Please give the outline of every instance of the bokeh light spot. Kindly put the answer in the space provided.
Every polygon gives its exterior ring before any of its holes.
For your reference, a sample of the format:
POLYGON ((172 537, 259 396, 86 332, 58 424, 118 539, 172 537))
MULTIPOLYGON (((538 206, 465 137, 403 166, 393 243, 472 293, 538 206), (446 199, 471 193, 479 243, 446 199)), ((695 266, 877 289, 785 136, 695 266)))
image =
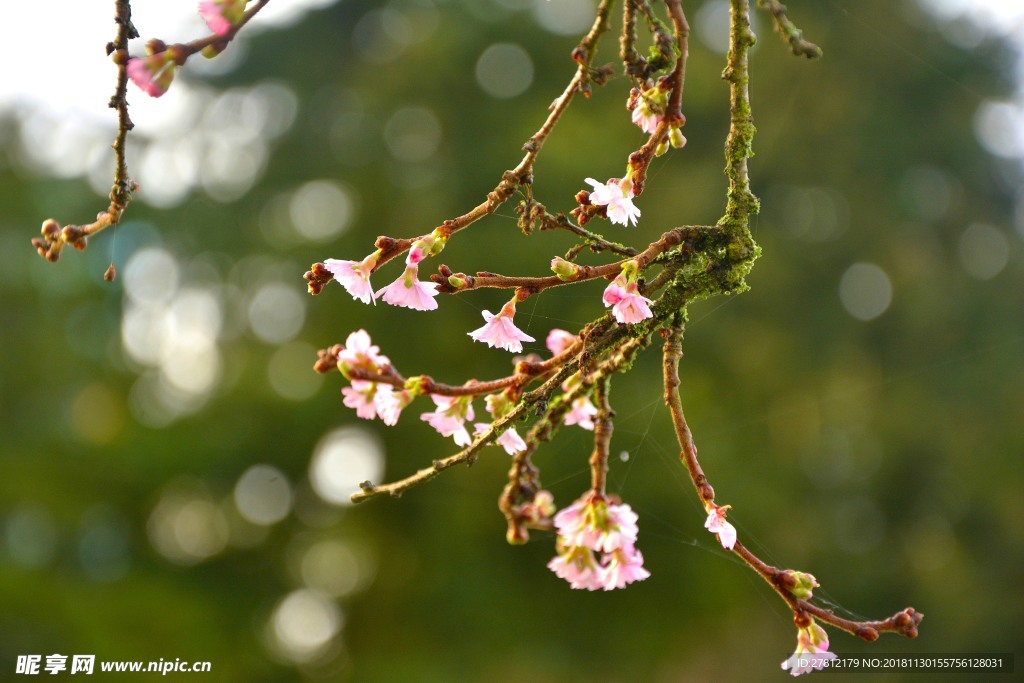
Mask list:
POLYGON ((392 156, 398 160, 412 163, 425 161, 435 153, 441 144, 442 136, 441 124, 433 112, 423 107, 408 107, 397 110, 389 119, 384 130, 385 141, 392 156))
POLYGON ((287 342, 299 333, 305 321, 305 300, 296 288, 282 283, 270 283, 261 287, 252 299, 249 306, 249 314, 250 326, 257 337, 266 342, 276 344, 287 342))
POLYGON ((476 79, 483 90, 493 97, 503 99, 512 98, 526 91, 533 80, 533 63, 528 53, 520 46, 510 43, 497 43, 488 47, 481 55, 476 64, 476 79))
POLYGON ((327 502, 340 505, 350 505, 350 494, 358 490, 359 484, 364 481, 379 481, 384 472, 384 453, 379 440, 363 428, 351 426, 339 428, 327 434, 316 446, 310 465, 310 482, 317 494, 327 502))
POLYGON ((355 206, 349 191, 336 182, 328 180, 315 180, 306 183, 296 190, 289 203, 289 216, 296 231, 303 237, 315 242, 326 241, 339 235, 347 228, 353 217, 355 206))
POLYGON ((284 474, 275 468, 268 465, 254 465, 244 472, 237 482, 234 491, 234 501, 239 512, 246 520, 258 525, 271 525, 284 519, 290 511, 292 503, 292 493, 291 488, 284 474))
POLYGON ((275 647, 284 655, 295 662, 306 662, 314 660, 326 650, 343 625, 343 616, 339 607, 323 594, 309 589, 299 589, 289 594, 278 604, 271 617, 272 633, 275 647))
POLYGON ((847 311, 854 317, 863 321, 869 321, 881 315, 888 309, 892 299, 892 287, 890 279, 884 270, 875 264, 867 263, 855 263, 848 268, 840 280, 839 289, 840 300, 847 311))
POLYGON ((300 342, 292 342, 279 347, 270 358, 267 366, 268 378, 272 388, 282 397, 294 401, 302 401, 313 396, 324 382, 324 376, 311 370, 312 362, 316 357, 316 349, 311 345, 300 342))
POLYGON ((959 241, 958 252, 960 263, 969 276, 979 280, 988 280, 993 278, 1005 268, 1009 259, 1009 242, 1002 232, 989 224, 975 223, 966 228, 959 241))

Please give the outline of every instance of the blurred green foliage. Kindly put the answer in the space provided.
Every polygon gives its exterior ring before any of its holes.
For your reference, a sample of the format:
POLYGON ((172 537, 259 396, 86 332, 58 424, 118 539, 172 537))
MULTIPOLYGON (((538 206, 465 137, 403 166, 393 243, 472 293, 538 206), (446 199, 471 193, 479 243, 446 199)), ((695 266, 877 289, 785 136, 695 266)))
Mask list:
MULTIPOLYGON (((267 378, 278 345, 259 340, 245 324, 246 301, 270 273, 302 293, 301 273, 314 261, 365 256, 376 235, 419 235, 475 204, 493 187, 574 71, 569 54, 577 39, 541 29, 525 2, 396 0, 388 5, 416 36, 395 60, 358 44, 377 3, 349 0, 315 12, 290 29, 256 35, 240 68, 209 82, 219 89, 277 79, 297 95, 297 117, 272 146, 265 174, 241 199, 221 204, 198 192, 171 209, 133 203, 123 226, 52 266, 34 256, 28 242, 41 219, 83 220, 103 204, 84 182, 30 175, 16 161, 14 118, 3 120, 9 150, 0 169, 0 467, 0 666, 10 675, 18 653, 96 653, 99 658, 212 660, 211 680, 502 681, 768 680, 795 645, 790 616, 768 587, 717 547, 680 465, 661 391, 656 347, 612 385, 616 420, 610 486, 640 514, 640 544, 653 577, 626 590, 603 594, 574 592, 545 568, 554 542, 538 532, 525 547, 507 547, 497 505, 508 457, 493 448, 471 469, 457 469, 399 499, 337 509, 318 500, 307 483, 311 454, 325 432, 359 421, 341 402, 342 377, 329 375, 306 400, 285 400, 267 378), (123 278, 108 286, 99 279, 113 248, 119 267, 145 245, 162 247, 179 259, 183 275, 234 286, 224 310, 238 333, 221 339, 222 379, 204 407, 158 428, 139 422, 131 404, 141 369, 122 352, 123 278), (263 532, 250 526, 208 559, 183 566, 166 559, 152 544, 153 514, 172 485, 230 512, 235 481, 256 462, 277 467, 294 486, 295 512, 263 532), (272 650, 272 615, 282 597, 303 586, 302 549, 325 538, 353 547, 371 581, 336 601, 344 621, 326 660, 298 666, 272 650), (325 243, 278 234, 268 207, 275 198, 319 178, 338 180, 358 201, 349 229, 325 243), (515 42, 531 56, 535 78, 523 95, 496 100, 479 87, 474 70, 479 55, 495 42, 515 42), (412 105, 434 114, 442 135, 436 151, 411 162, 387 143, 386 123, 395 111, 412 105)), ((750 175, 764 210, 752 228, 765 253, 750 276, 751 292, 692 306, 681 367, 683 401, 707 472, 745 542, 771 562, 815 573, 824 587, 818 594, 843 614, 875 618, 912 605, 927 615, 916 642, 887 636, 872 646, 832 632, 833 651, 905 653, 1020 652, 1024 555, 1022 476, 1024 397, 1024 261, 1012 214, 1022 165, 988 156, 976 142, 972 121, 981 102, 1013 93, 1010 51, 991 40, 970 51, 951 46, 914 2, 794 2, 791 16, 826 53, 817 63, 793 59, 761 16, 750 79, 757 135, 750 175), (892 305, 870 321, 851 316, 839 295, 843 274, 860 261, 879 266, 891 281, 892 305), (988 225, 1004 238, 1006 265, 986 280, 971 276, 971 224, 988 225)), ((507 374, 509 357, 467 340, 483 309, 498 310, 505 293, 485 291, 443 300, 434 315, 357 303, 333 285, 307 305, 298 342, 321 349, 364 327, 401 371, 452 382, 507 374)), ((686 4, 694 30, 684 98, 689 145, 654 162, 636 231, 594 224, 596 230, 641 247, 675 224, 713 224, 725 204, 721 154, 728 114, 721 55, 708 47, 710 2, 686 4)), ((536 197, 554 210, 569 210, 585 176, 617 176, 643 135, 629 122, 621 76, 570 108, 536 167, 536 197)), ((572 243, 561 234, 520 235, 510 205, 452 241, 440 260, 456 270, 538 275, 572 243)), ((430 406, 420 401, 391 429, 363 423, 385 443, 387 478, 400 477, 455 449, 416 418, 430 406)), ((521 306, 517 323, 540 340, 553 326, 575 329, 601 313, 599 283, 548 291, 521 306)), ((561 506, 587 487, 588 433, 566 428, 535 459, 561 506)), ((610 34, 596 62, 613 61, 618 47, 610 34)), ((375 276, 378 287, 397 275, 397 266, 375 276)))

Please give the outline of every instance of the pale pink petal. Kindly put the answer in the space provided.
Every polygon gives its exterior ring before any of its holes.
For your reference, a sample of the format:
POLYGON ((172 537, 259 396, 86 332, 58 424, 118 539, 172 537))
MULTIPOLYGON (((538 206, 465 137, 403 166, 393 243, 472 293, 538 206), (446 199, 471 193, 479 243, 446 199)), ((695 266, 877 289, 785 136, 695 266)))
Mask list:
POLYGON ((627 295, 625 289, 619 282, 619 278, 618 278, 606 287, 603 293, 602 298, 605 307, 616 305, 627 295))
POLYGON ((422 282, 417 279, 417 266, 409 266, 403 274, 397 280, 378 291, 376 296, 381 296, 387 304, 425 311, 437 309, 438 305, 434 299, 437 295, 437 285, 432 282, 422 282))
POLYGON ((367 303, 375 302, 376 297, 370 282, 370 275, 373 265, 367 266, 366 262, 360 262, 348 260, 326 259, 323 263, 326 268, 354 299, 367 303))
POLYGON ((633 286, 634 291, 630 292, 629 291, 614 304, 612 312, 617 321, 624 324, 634 324, 643 320, 653 317, 653 313, 648 305, 654 302, 635 291, 635 286, 633 286))
POLYGON ((717 534, 724 549, 732 549, 737 539, 737 533, 735 527, 726 520, 726 512, 728 506, 719 507, 713 506, 710 510, 704 527, 711 532, 717 534))
POLYGON ((379 353, 379 347, 372 344, 371 338, 365 330, 361 329, 352 333, 347 337, 345 347, 338 355, 338 359, 351 367, 364 369, 372 371, 379 371, 390 364, 388 357, 379 353))
POLYGON ((634 195, 632 183, 628 178, 620 180, 612 179, 606 184, 597 181, 591 178, 585 178, 586 182, 592 185, 594 189, 590 194, 590 202, 597 206, 605 206, 607 215, 611 222, 626 225, 631 224, 635 225, 641 214, 639 209, 633 204, 632 199, 634 195))
POLYGON ((605 591, 624 587, 628 584, 646 579, 650 576, 650 572, 643 567, 643 557, 640 551, 630 546, 625 546, 609 554, 605 555, 599 573, 601 582, 605 591))
POLYGON ((219 36, 225 36, 230 32, 235 24, 239 22, 244 11, 245 0, 205 0, 199 3, 199 13, 212 31, 219 36))
POLYGON ((176 68, 174 63, 164 51, 144 58, 130 58, 126 65, 126 72, 129 77, 139 88, 152 97, 160 97, 166 92, 173 79, 176 68))
POLYGON ((491 347, 501 348, 516 353, 523 351, 522 341, 533 342, 535 339, 521 331, 514 325, 511 316, 502 314, 494 315, 485 309, 482 313, 486 323, 483 327, 468 333, 474 340, 485 342, 491 347))
POLYGON ((603 587, 599 574, 600 567, 589 548, 570 547, 550 561, 547 566, 558 576, 568 581, 572 589, 584 589, 592 591, 603 587))
POLYGON ((496 443, 504 448, 509 455, 514 455, 519 452, 526 450, 527 445, 514 428, 510 427, 496 439, 496 443))
POLYGON ((593 431, 594 427, 593 418, 598 411, 589 398, 585 396, 575 399, 572 405, 572 409, 563 417, 563 422, 566 426, 577 425, 584 429, 593 431))
POLYGON ((373 398, 376 391, 376 385, 370 382, 358 381, 352 381, 352 387, 344 387, 341 391, 344 397, 344 403, 347 407, 355 409, 358 417, 365 419, 374 419, 377 415, 377 408, 373 398))
POLYGON ((638 105, 633 111, 631 116, 632 122, 639 126, 644 133, 653 134, 661 121, 662 117, 643 105, 638 105))
POLYGON ((577 340, 577 336, 565 330, 554 328, 549 333, 546 339, 546 345, 553 356, 558 356, 568 348, 577 340))

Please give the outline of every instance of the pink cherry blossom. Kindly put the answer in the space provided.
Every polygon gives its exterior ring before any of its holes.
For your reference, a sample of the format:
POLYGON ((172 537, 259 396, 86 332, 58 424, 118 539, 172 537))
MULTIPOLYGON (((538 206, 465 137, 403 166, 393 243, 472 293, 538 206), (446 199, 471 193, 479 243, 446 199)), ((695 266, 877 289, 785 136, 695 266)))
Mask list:
POLYGON ((600 581, 606 591, 624 587, 628 584, 646 579, 650 576, 650 572, 643 568, 643 557, 640 551, 630 545, 619 548, 605 555, 602 561, 602 565, 599 571, 600 581))
POLYGON ((836 654, 828 651, 829 641, 827 634, 818 624, 812 621, 809 627, 798 629, 798 644, 794 653, 780 665, 782 669, 790 672, 791 676, 796 676, 818 670, 825 666, 825 662, 837 658, 836 654))
POLYGON ((383 300, 389 304, 423 311, 434 310, 438 307, 437 303, 434 299, 437 295, 437 285, 432 282, 422 282, 417 279, 418 273, 418 266, 413 265, 407 267, 402 276, 376 293, 377 296, 383 296, 383 300))
POLYGON ((169 54, 165 51, 142 58, 130 58, 126 65, 126 72, 129 77, 139 88, 152 97, 160 97, 167 91, 173 79, 177 66, 169 54))
POLYGON ((416 240, 410 248, 407 255, 406 261, 407 265, 412 266, 417 265, 428 256, 435 242, 433 236, 428 236, 425 238, 416 240))
POLYGON ((557 532, 559 553, 548 565, 558 576, 569 581, 572 588, 579 588, 612 590, 646 578, 650 575, 643 567, 643 556, 634 546, 637 535, 637 516, 627 504, 611 505, 601 496, 589 494, 556 514, 552 520, 557 532), (596 558, 595 553, 601 553, 600 563, 596 558))
POLYGON ((212 31, 219 36, 226 36, 240 20, 244 12, 246 0, 205 0, 199 4, 199 13, 212 31))
POLYGON ((653 314, 649 306, 654 301, 639 294, 637 282, 627 281, 625 277, 620 275, 605 289, 602 297, 605 307, 612 306, 612 312, 617 321, 624 324, 633 324, 652 317, 653 314))
POLYGON ((565 330, 554 328, 549 333, 545 341, 547 347, 554 357, 562 353, 577 340, 577 336, 565 330))
POLYGON ((555 516, 554 521, 559 537, 566 544, 586 547, 596 551, 608 553, 628 545, 631 546, 636 540, 638 531, 637 522, 638 517, 627 504, 609 505, 604 499, 587 497, 562 510, 555 516))
POLYGON ((452 436, 458 446, 467 446, 471 444, 472 440, 464 424, 466 420, 473 420, 474 416, 471 397, 453 397, 437 395, 430 395, 436 406, 435 412, 421 414, 421 420, 425 421, 443 436, 452 436))
POLYGON ((711 503, 708 509, 708 516, 704 527, 711 532, 717 534, 720 541, 724 549, 732 549, 736 543, 737 537, 737 533, 735 527, 726 520, 726 514, 731 506, 717 506, 711 503))
POLYGON ((557 576, 568 581, 572 589, 584 589, 592 591, 604 587, 600 575, 601 568, 591 550, 587 548, 575 546, 568 546, 547 564, 548 568, 552 570, 557 576))
POLYGON ((344 387, 341 391, 344 397, 344 403, 347 407, 355 409, 358 417, 364 419, 374 419, 377 415, 377 407, 374 398, 377 391, 377 385, 372 382, 354 380, 351 387, 344 387))
MULTIPOLYGON (((509 455, 513 455, 526 449, 526 443, 516 431, 514 427, 509 427, 499 436, 495 440, 495 444, 503 447, 509 455)), ((474 434, 478 436, 490 429, 492 425, 487 423, 476 423, 474 434)))
POLYGON ((598 410, 587 395, 574 400, 571 409, 563 418, 563 422, 566 426, 577 425, 586 430, 593 431, 594 427, 593 417, 597 414, 598 410))
POLYGON ((501 348, 511 352, 518 353, 523 351, 522 341, 533 342, 534 338, 526 334, 516 327, 513 322, 515 311, 515 299, 505 304, 496 316, 485 310, 481 313, 487 323, 482 327, 467 334, 477 341, 485 342, 491 347, 501 348))
POLYGON ((658 124, 662 121, 663 117, 653 111, 643 103, 639 103, 637 107, 633 109, 631 117, 632 122, 640 127, 643 132, 647 134, 653 134, 657 128, 658 124))
POLYGON ((380 256, 380 251, 376 251, 360 262, 348 260, 327 259, 323 262, 324 266, 354 299, 367 303, 375 302, 375 294, 370 282, 370 276, 380 256))
POLYGON ((378 416, 387 426, 394 426, 397 422, 402 410, 410 404, 413 398, 412 394, 408 390, 395 391, 391 385, 379 384, 374 399, 378 416))
POLYGON ((634 197, 632 180, 628 179, 610 179, 607 184, 601 183, 591 178, 585 178, 586 182, 593 186, 594 190, 590 194, 590 200, 592 204, 599 206, 606 206, 606 212, 610 222, 628 226, 631 222, 634 226, 642 212, 633 204, 632 199, 634 197))
POLYGON ((374 372, 378 372, 390 364, 389 358, 379 353, 379 347, 373 344, 369 335, 365 330, 361 329, 349 334, 346 340, 345 348, 338 354, 338 360, 351 368, 357 368, 374 372))

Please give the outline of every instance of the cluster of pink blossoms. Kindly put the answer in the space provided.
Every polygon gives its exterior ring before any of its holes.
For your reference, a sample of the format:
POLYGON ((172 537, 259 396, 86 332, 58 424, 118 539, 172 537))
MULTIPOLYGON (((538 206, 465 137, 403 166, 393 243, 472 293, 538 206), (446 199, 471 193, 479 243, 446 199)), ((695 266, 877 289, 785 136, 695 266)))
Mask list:
POLYGON ((648 578, 650 574, 643 566, 643 555, 635 547, 638 530, 637 517, 628 504, 612 505, 602 496, 588 494, 554 516, 559 554, 546 565, 558 576, 568 581, 573 589, 612 590, 648 578))
MULTIPOLYGON (((343 401, 346 406, 355 410, 359 418, 371 420, 379 418, 390 427, 396 424, 402 411, 423 391, 418 391, 419 378, 409 379, 401 389, 396 389, 390 382, 352 378, 350 386, 342 388, 343 401)), ((475 414, 472 395, 455 396, 430 394, 435 406, 435 411, 422 413, 419 417, 444 437, 451 437, 458 446, 466 447, 473 442, 473 436, 478 436, 491 428, 492 423, 474 422, 475 414), (473 425, 472 436, 467 425, 473 425)), ((348 336, 336 359, 340 370, 349 377, 355 370, 385 377, 392 371, 390 359, 381 353, 379 347, 373 344, 365 330, 358 330, 348 336)), ((594 430, 593 417, 598 411, 587 395, 574 399, 571 411, 566 414, 564 424, 594 430)), ((486 410, 494 421, 505 417, 516 405, 503 392, 485 396, 486 410)), ((502 447, 510 456, 526 449, 526 443, 514 427, 507 427, 495 440, 495 444, 502 447)), ((556 328, 548 336, 547 343, 553 354, 558 355, 577 339, 573 334, 556 328)), ((562 385, 565 391, 571 391, 581 380, 575 375, 562 385)))

